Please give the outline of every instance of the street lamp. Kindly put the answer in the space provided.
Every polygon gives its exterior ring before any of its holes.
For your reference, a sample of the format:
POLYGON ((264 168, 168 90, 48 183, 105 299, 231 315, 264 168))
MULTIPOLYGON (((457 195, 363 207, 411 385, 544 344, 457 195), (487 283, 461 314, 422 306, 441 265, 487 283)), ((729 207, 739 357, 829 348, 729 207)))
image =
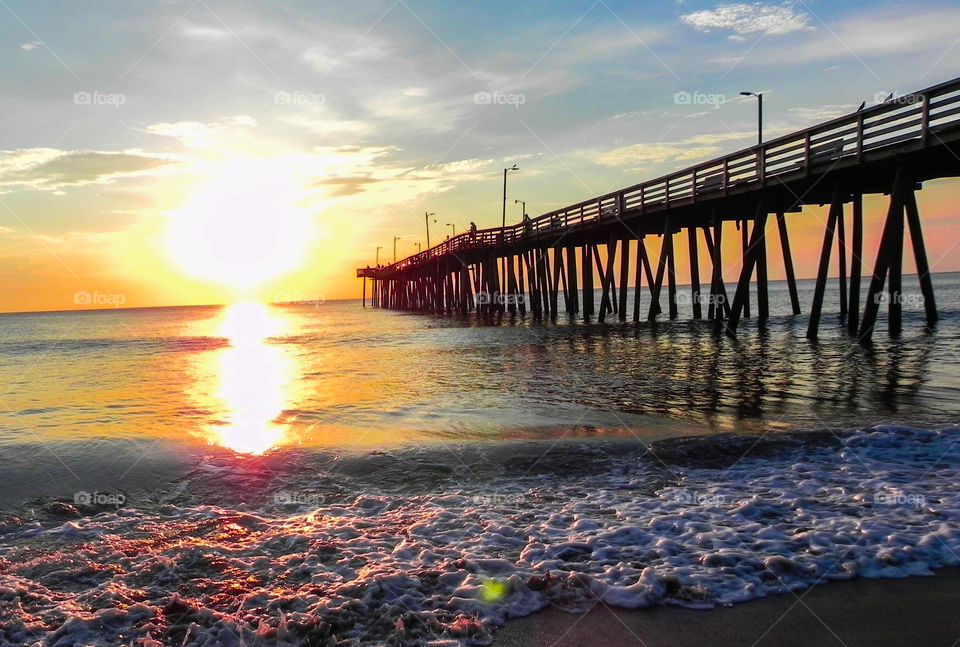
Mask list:
POLYGON ((507 175, 508 171, 514 171, 519 170, 518 166, 515 164, 512 165, 514 166, 504 169, 503 188, 503 208, 502 227, 505 227, 506 191, 507 175))
POLYGON ((762 144, 763 108, 763 93, 756 93, 745 91, 741 91, 740 94, 744 96, 755 96, 758 100, 758 145, 762 144))
POLYGON ((376 265, 379 266, 379 251, 384 247, 382 246, 377 246, 376 249, 376 265))
POLYGON ((521 200, 514 200, 515 204, 521 204, 522 206, 522 216, 526 216, 526 210, 525 201, 521 200))
POLYGON ((417 241, 416 246, 417 244, 418 254, 422 252, 421 243, 417 241))
POLYGON ((455 237, 456 235, 455 224, 453 223, 446 223, 447 226, 451 226, 452 228, 452 237, 455 237))
POLYGON ((393 262, 395 263, 397 262, 396 255, 396 246, 397 240, 401 238, 401 236, 394 236, 393 239, 393 262))
MULTIPOLYGON (((430 247, 429 236, 429 217, 435 215, 435 213, 429 212, 425 212, 426 234, 426 240, 428 249, 430 247)), ((436 222, 436 219, 433 221, 436 222)))

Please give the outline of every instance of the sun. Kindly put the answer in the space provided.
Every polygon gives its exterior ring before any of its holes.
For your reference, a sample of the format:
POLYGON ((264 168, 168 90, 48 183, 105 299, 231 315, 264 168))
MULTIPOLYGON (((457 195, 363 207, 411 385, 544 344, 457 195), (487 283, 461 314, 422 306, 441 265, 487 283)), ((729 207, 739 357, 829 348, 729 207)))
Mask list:
POLYGON ((294 180, 294 171, 289 164, 275 160, 246 159, 219 163, 209 179, 187 202, 182 208, 171 215, 168 231, 168 245, 172 256, 185 271, 198 278, 239 288, 249 288, 298 268, 309 233, 310 222, 305 209, 298 204, 299 190, 294 180))

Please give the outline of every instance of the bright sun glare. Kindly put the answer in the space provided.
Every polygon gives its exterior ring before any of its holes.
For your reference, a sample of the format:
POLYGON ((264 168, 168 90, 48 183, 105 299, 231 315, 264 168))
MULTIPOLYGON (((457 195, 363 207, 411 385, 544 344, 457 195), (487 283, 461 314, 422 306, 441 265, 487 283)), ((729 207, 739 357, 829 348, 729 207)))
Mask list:
POLYGON ((212 429, 214 441, 241 453, 260 454, 282 442, 285 428, 274 421, 288 405, 286 387, 292 369, 278 348, 266 342, 267 337, 280 333, 279 322, 271 316, 266 306, 254 303, 233 304, 225 310, 220 332, 230 339, 230 346, 220 354, 214 370, 219 382, 215 397, 226 410, 225 423, 212 429))
POLYGON ((196 277, 240 288, 247 288, 296 268, 309 232, 309 221, 305 209, 298 204, 298 192, 290 165, 272 160, 239 160, 221 163, 215 174, 188 202, 184 207, 172 215, 168 233, 168 241, 172 255, 185 270, 196 277))

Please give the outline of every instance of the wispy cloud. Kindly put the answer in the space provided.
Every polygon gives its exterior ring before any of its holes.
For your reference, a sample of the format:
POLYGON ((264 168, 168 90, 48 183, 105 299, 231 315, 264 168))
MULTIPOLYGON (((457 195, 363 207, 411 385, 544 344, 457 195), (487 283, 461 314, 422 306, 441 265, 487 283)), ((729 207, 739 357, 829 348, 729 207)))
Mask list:
POLYGON ((143 130, 148 133, 177 139, 187 147, 196 148, 211 146, 217 141, 218 136, 230 129, 254 127, 258 124, 255 119, 246 115, 239 115, 208 123, 196 121, 164 122, 148 125, 143 130))
POLYGON ((138 176, 174 163, 174 160, 155 155, 138 152, 66 151, 51 149, 26 149, 0 152, 0 192, 28 189, 45 190, 57 190, 69 186, 109 183, 122 177, 138 176))
POLYGON ((737 35, 752 34, 765 34, 769 35, 784 34, 808 28, 809 16, 796 10, 791 4, 775 5, 736 3, 717 5, 716 9, 697 11, 681 16, 681 20, 701 31, 709 31, 713 29, 733 31, 737 35))

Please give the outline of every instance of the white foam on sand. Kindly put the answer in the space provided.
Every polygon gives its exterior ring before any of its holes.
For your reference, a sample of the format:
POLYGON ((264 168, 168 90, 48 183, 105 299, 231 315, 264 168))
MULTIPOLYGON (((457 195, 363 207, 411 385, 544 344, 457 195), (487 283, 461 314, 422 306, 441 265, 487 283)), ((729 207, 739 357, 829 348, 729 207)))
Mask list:
MULTIPOLYGON (((285 495, 260 506, 166 504, 147 508, 126 507, 75 520, 0 525, 0 645, 144 644, 237 645, 333 644, 462 645, 489 643, 494 626, 550 605, 577 612, 600 602, 630 608, 663 604, 708 607, 804 588, 822 580, 931 574, 931 568, 960 564, 959 431, 877 428, 842 436, 840 443, 804 445, 758 457, 729 460, 723 467, 682 467, 629 453, 598 474, 552 473, 494 478, 481 489, 459 487, 427 494, 351 493, 285 495)), ((718 448, 707 437, 694 450, 706 455, 718 448)))

